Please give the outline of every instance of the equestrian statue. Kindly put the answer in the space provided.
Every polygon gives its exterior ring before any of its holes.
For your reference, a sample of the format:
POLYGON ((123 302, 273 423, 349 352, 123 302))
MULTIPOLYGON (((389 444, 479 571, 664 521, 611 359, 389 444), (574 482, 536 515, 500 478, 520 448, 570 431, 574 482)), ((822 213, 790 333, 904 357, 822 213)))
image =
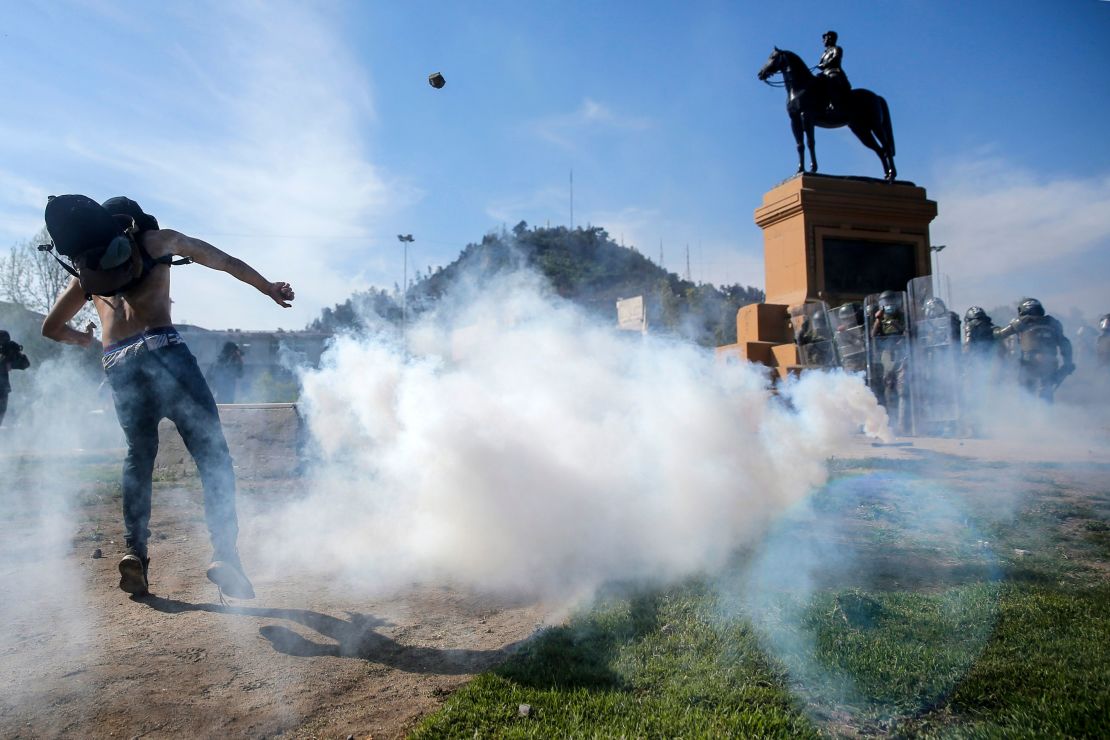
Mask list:
POLYGON ((825 48, 817 67, 820 73, 815 75, 799 56, 790 51, 775 48, 758 74, 759 80, 772 84, 767 78, 782 73, 782 85, 787 91, 787 109, 798 152, 798 173, 805 171, 803 136, 808 144, 811 163, 810 172, 818 172, 814 140, 814 127, 837 128, 847 125, 865 146, 876 152, 881 161, 886 179, 893 182, 897 175, 894 163, 895 146, 889 110, 884 98, 866 89, 852 89, 841 66, 843 51, 837 44, 837 33, 829 30, 823 37, 825 48))

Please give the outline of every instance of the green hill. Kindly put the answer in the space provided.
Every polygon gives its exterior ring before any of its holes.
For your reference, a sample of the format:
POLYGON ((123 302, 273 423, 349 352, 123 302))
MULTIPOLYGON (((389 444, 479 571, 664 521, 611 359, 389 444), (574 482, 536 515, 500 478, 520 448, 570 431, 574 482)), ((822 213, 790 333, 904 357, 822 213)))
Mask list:
MULTIPOLYGON (((480 242, 468 244, 453 262, 427 275, 418 274, 408 289, 407 302, 412 315, 430 309, 462 276, 482 282, 510 270, 530 267, 546 277, 556 294, 579 305, 603 321, 616 323, 616 300, 641 295, 645 298, 651 332, 675 334, 708 347, 735 342, 735 313, 740 306, 763 300, 763 291, 749 286, 735 285, 719 287, 687 281, 657 265, 632 248, 617 245, 602 228, 530 227, 522 221, 510 231, 487 234, 480 242)), ((324 312, 308 328, 329 331, 360 326, 367 315, 375 315, 393 323, 400 321, 400 293, 371 288, 324 312)))

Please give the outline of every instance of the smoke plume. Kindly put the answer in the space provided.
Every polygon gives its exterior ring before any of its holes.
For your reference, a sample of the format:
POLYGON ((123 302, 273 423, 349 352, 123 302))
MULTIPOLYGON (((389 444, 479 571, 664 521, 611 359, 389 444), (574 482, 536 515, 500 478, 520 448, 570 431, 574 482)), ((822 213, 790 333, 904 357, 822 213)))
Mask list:
POLYGON ((544 290, 538 277, 516 272, 482 288, 462 288, 408 331, 407 348, 388 335, 338 338, 319 369, 303 375, 303 406, 318 456, 309 496, 272 516, 267 560, 282 568, 310 568, 370 589, 388 589, 414 580, 443 579, 472 588, 566 597, 583 594, 611 579, 670 579, 722 565, 737 546, 760 532, 769 520, 826 480, 826 460, 862 428, 872 436, 886 436, 886 416, 860 378, 840 373, 807 375, 774 394, 756 368, 718 363, 710 352, 690 344, 618 333, 544 290))
POLYGON ((72 555, 80 505, 79 494, 89 483, 83 480, 78 447, 90 443, 97 386, 74 352, 27 369, 18 389, 20 413, 8 415, 0 432, 0 504, 5 514, 0 546, 0 620, 5 626, 0 641, 6 676, 0 680, 2 714, 44 700, 72 667, 86 665, 94 656, 95 647, 90 639, 91 620, 86 595, 87 573, 72 555))

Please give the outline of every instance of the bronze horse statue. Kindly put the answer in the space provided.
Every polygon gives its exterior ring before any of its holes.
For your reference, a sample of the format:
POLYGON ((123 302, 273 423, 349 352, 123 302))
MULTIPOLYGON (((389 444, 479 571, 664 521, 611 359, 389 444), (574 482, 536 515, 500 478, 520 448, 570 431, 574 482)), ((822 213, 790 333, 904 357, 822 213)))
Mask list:
POLYGON ((804 172, 803 134, 807 137, 812 172, 817 172, 814 139, 814 127, 835 128, 847 125, 865 146, 876 152, 882 163, 886 179, 892 182, 898 176, 894 163, 895 146, 889 110, 884 98, 866 89, 853 89, 848 92, 842 109, 829 109, 828 78, 814 75, 800 57, 792 52, 775 47, 767 62, 758 73, 758 78, 766 83, 771 75, 781 73, 783 77, 782 85, 787 90, 787 110, 796 142, 799 160, 798 173, 804 172))

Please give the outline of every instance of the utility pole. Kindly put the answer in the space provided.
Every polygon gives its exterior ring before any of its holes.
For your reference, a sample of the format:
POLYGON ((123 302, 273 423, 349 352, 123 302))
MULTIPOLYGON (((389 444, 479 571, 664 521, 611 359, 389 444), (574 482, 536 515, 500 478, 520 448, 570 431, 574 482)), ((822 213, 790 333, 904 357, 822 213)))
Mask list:
POLYGON ((935 254, 936 266, 936 272, 933 279, 934 293, 937 297, 940 297, 942 285, 941 279, 939 253, 945 249, 947 245, 933 245, 928 248, 935 254))
POLYGON ((688 282, 692 281, 690 259, 690 252, 688 242, 686 245, 686 273, 685 278, 688 282))
POLYGON ((402 344, 407 346, 406 338, 407 324, 407 252, 408 244, 413 242, 414 238, 411 234, 401 235, 399 233, 398 238, 403 246, 403 271, 402 294, 402 344))
POLYGON ((569 180, 570 188, 570 230, 574 231, 574 195, 573 172, 571 168, 569 180))
POLYGON ((659 265, 662 269, 664 266, 664 257, 663 242, 661 238, 660 242, 659 261, 659 265))

